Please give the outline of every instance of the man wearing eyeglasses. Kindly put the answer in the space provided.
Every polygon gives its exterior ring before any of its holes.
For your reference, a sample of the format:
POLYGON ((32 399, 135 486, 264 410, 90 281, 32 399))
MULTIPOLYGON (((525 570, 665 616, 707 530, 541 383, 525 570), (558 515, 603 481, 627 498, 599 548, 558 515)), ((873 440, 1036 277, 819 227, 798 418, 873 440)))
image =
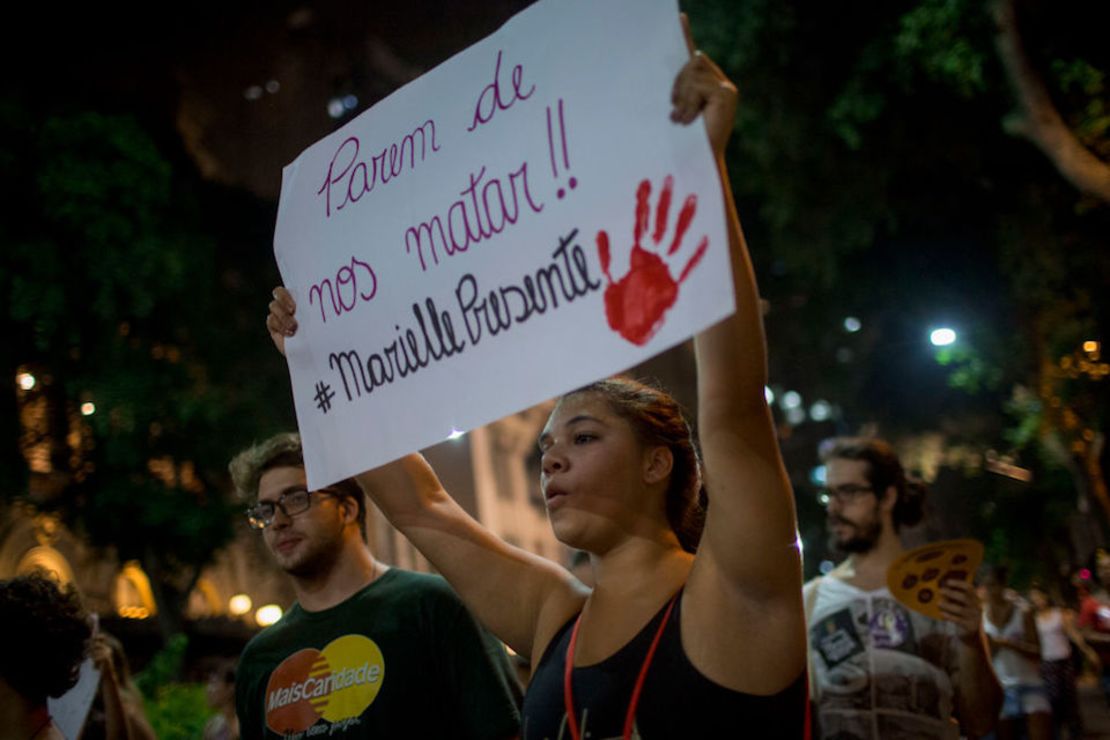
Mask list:
POLYGON ((307 489, 300 438, 294 434, 282 434, 247 449, 230 462, 230 471, 238 494, 252 503, 247 512, 248 523, 260 533, 277 564, 291 576, 297 600, 280 621, 253 637, 240 658, 236 690, 237 712, 243 739, 288 737, 365 738, 511 738, 519 734, 518 688, 502 646, 479 627, 441 577, 393 569, 374 558, 366 543, 364 498, 360 488, 351 478, 315 492, 307 489))
POLYGON ((804 585, 804 599, 809 637, 811 696, 815 708, 819 738, 841 740, 903 738, 959 738, 961 734, 984 736, 996 723, 1002 695, 981 629, 982 607, 972 585, 952 580, 940 589, 943 620, 932 620, 897 603, 886 586, 886 571, 903 552, 899 529, 922 521, 925 485, 908 480, 898 457, 887 443, 876 439, 834 439, 821 446, 827 486, 821 493, 833 547, 848 556, 835 570, 804 585))

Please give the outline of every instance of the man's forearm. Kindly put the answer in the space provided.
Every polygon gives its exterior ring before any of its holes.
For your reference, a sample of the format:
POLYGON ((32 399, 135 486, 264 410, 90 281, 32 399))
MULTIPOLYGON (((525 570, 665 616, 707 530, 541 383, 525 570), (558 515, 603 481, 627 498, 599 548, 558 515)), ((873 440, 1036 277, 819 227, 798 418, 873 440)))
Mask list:
POLYGON ((1003 698, 1002 689, 994 672, 984 635, 980 634, 972 637, 957 639, 954 683, 957 712, 962 726, 966 732, 976 735, 983 735, 990 731, 997 721, 1003 698))

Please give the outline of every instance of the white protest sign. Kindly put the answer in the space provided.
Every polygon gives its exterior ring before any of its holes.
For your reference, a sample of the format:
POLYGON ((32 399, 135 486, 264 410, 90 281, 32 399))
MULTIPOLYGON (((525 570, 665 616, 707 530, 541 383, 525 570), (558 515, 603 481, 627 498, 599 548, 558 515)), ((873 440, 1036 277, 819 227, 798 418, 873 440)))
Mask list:
POLYGON ((734 309, 721 190, 703 123, 681 126, 670 121, 670 92, 677 72, 688 58, 675 0, 541 0, 507 22, 500 30, 404 87, 302 153, 284 172, 274 248, 284 283, 297 301, 298 333, 285 343, 310 487, 322 487, 643 361, 730 314, 734 309))
POLYGON ((48 698, 48 710, 55 725, 67 740, 77 740, 84 726, 100 684, 100 671, 95 667, 92 658, 87 658, 81 663, 77 682, 68 692, 57 698, 48 698))

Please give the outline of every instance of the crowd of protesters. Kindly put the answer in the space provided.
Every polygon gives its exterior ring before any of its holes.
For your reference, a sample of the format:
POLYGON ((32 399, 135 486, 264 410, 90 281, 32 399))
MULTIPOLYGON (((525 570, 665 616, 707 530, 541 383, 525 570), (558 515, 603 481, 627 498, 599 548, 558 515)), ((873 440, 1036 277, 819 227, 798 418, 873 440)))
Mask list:
MULTIPOLYGON (((1105 668, 1110 661, 1110 555, 1099 550, 1095 574, 1081 569, 1069 583, 1033 583, 1025 593, 1011 588, 1005 564, 984 565, 975 581, 948 582, 941 620, 922 615, 894 597, 887 585, 887 571, 904 551, 898 531, 922 520, 927 490, 905 474, 891 446, 878 439, 840 438, 825 443, 820 450, 826 469, 825 502, 831 546, 845 557, 836 568, 806 584, 802 594, 808 632, 809 711, 781 706, 784 725, 791 710, 810 717, 811 738, 961 738, 1081 740, 1085 735, 1078 688, 1080 679, 1107 687, 1105 668)), ((362 729, 376 721, 375 737, 571 737, 567 735, 531 735, 521 725, 521 687, 535 681, 535 664, 522 655, 509 656, 473 620, 440 578, 401 572, 375 559, 361 539, 365 513, 359 489, 307 491, 298 437, 283 434, 241 453, 233 467, 240 491, 254 501, 247 514, 295 585, 300 599, 288 618, 258 635, 242 657, 247 679, 237 687, 236 661, 224 659, 212 665, 205 690, 211 715, 203 729, 204 740, 292 736, 328 721, 327 715, 270 711, 283 685, 303 685, 310 672, 296 673, 306 650, 316 655, 307 666, 351 658, 330 648, 359 634, 385 654, 409 660, 416 675, 389 674, 397 690, 374 700, 376 717, 354 724, 362 729), (439 676, 426 675, 433 663, 439 676), (352 567, 365 559, 367 570, 352 567)), ((42 572, 0 581, 0 628, 8 638, 0 654, 0 726, 0 737, 62 738, 48 711, 48 699, 62 696, 76 682, 81 662, 88 660, 99 672, 99 687, 79 737, 136 740, 155 737, 120 641, 98 629, 74 590, 42 572)), ((584 583, 595 582, 590 555, 577 551, 566 568, 584 583)), ((710 737, 705 722, 697 735, 675 730, 633 733, 632 737, 710 737)), ((756 737, 805 737, 803 728, 767 735, 764 728, 756 737)), ((661 655, 658 665, 672 670, 673 655, 661 655)))
MULTIPOLYGON (((759 299, 723 162, 737 101, 736 90, 709 59, 695 52, 674 81, 672 118, 680 125, 704 118, 726 205, 737 313, 697 336, 699 445, 675 400, 654 387, 620 377, 592 384, 559 399, 540 437, 543 491, 556 537, 580 551, 572 571, 499 540, 457 505, 418 453, 319 490, 308 488, 299 436, 282 434, 240 452, 230 464, 235 488, 248 503, 248 521, 292 582, 297 601, 278 622, 253 637, 238 660, 213 669, 206 687, 211 714, 204 738, 535 738, 822 738, 836 740, 984 737, 1083 738, 1076 686, 1081 671, 1098 671, 1109 688, 1110 597, 1082 581, 1077 613, 1041 585, 1022 597, 1009 589, 1005 566, 987 567, 979 581, 956 576, 939 584, 936 616, 927 616, 892 593, 886 575, 904 552, 900 531, 923 520, 926 489, 907 475, 891 446, 877 439, 837 439, 821 449, 830 542, 844 557, 840 565, 803 586, 794 503, 765 396, 766 362, 759 299), (365 541, 367 495, 444 575, 404 572, 379 560, 365 541)), ((74 592, 46 577, 31 574, 0 582, 0 737, 62 738, 47 705, 72 687, 86 659, 98 669, 100 685, 82 736, 137 740, 154 736, 119 642, 98 631, 74 592)), ((266 324, 279 350, 296 329, 292 297, 279 287, 266 324)), ((647 227, 650 187, 637 202, 637 235, 647 227)), ((671 192, 666 184, 654 211, 665 222, 671 192)), ((1110 578, 1109 557, 1099 560, 1101 583, 1110 578)))

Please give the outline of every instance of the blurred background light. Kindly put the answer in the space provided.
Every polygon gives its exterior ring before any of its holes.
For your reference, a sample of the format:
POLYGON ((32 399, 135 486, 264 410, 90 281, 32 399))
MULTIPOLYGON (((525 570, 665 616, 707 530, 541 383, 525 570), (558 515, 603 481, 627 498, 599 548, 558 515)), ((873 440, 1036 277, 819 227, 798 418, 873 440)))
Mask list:
POLYGON ((930 342, 935 346, 948 346, 954 343, 957 338, 957 333, 951 328, 944 327, 933 330, 930 335, 930 342))
POLYGON ((280 606, 273 604, 269 604, 261 607, 255 612, 255 620, 259 625, 264 627, 272 625, 282 618, 283 611, 280 606))
POLYGON ((233 596, 229 599, 228 609, 231 614, 235 616, 240 616, 248 613, 251 609, 253 604, 249 595, 240 593, 233 596))

